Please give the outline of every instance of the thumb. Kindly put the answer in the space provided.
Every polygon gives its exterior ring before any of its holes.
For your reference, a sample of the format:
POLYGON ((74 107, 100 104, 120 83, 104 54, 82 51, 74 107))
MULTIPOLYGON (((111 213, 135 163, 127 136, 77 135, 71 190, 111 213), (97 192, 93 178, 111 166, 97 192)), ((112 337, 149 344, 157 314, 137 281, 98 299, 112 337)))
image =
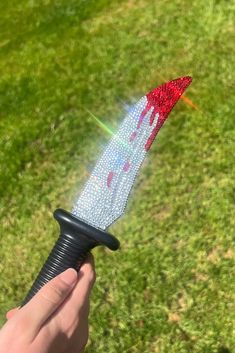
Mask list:
POLYGON ((40 289, 36 295, 20 310, 30 329, 32 335, 35 336, 38 332, 43 324, 53 313, 62 303, 70 293, 74 287, 77 281, 77 273, 75 269, 70 268, 65 271, 50 281, 40 289))

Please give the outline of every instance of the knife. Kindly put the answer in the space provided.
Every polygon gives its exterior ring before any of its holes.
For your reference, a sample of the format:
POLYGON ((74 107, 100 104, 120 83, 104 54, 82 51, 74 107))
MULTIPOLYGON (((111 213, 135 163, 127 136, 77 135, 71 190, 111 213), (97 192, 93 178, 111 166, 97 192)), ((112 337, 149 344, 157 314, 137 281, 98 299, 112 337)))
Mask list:
POLYGON ((21 305, 25 305, 38 291, 41 287, 53 278, 70 267, 79 270, 87 255, 93 248, 99 245, 107 246, 110 250, 117 250, 120 242, 112 235, 107 232, 107 228, 123 214, 132 186, 145 157, 164 122, 172 109, 191 82, 192 77, 186 76, 168 82, 154 89, 139 100, 129 111, 122 122, 117 132, 110 140, 101 157, 98 161, 85 186, 74 206, 71 213, 61 209, 55 209, 54 216, 60 227, 60 235, 37 277, 21 305))

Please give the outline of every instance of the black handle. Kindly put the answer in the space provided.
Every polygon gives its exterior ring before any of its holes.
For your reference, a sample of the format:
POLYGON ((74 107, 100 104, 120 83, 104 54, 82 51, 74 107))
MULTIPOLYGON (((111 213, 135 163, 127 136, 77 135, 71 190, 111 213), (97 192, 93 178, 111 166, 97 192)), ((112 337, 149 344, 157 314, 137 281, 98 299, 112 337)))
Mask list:
POLYGON ((60 226, 60 235, 51 252, 36 279, 22 304, 23 307, 38 291, 42 286, 62 272, 71 267, 79 271, 79 270, 89 251, 90 251, 95 247, 99 245, 104 245, 113 250, 117 250, 119 247, 119 241, 113 236, 101 230, 95 228, 83 222, 67 211, 58 208, 54 213, 54 217, 58 222, 60 226))

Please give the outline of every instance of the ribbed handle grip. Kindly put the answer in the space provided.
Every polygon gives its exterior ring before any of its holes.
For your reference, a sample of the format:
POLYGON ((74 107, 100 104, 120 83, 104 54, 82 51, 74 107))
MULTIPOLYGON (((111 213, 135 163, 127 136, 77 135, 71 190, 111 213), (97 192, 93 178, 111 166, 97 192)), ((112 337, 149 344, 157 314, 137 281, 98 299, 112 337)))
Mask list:
POLYGON ((71 267, 79 271, 79 270, 87 255, 95 246, 101 245, 105 245, 114 250, 118 249, 119 243, 117 239, 111 235, 105 232, 90 226, 76 218, 74 215, 61 209, 59 209, 54 212, 54 216, 60 225, 61 234, 32 286, 22 304, 23 307, 38 291, 42 286, 62 272, 71 267))
POLYGON ((37 277, 25 299, 22 305, 25 305, 38 291, 42 286, 62 272, 71 267, 78 271, 80 268, 86 256, 89 249, 84 249, 73 239, 67 236, 61 235, 54 246, 49 256, 37 277))

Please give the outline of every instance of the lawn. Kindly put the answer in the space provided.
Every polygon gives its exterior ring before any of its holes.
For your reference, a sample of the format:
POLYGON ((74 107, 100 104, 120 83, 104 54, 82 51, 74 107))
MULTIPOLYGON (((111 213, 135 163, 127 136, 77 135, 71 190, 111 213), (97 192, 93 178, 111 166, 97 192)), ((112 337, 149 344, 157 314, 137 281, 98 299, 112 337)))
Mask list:
POLYGON ((93 121, 86 108, 114 130, 125 113, 124 104, 131 104, 157 85, 180 76, 191 75, 194 81, 186 93, 188 100, 180 100, 159 135, 137 180, 125 216, 108 230, 121 240, 121 248, 117 253, 101 248, 95 250, 97 281, 92 297, 88 353, 147 353, 151 352, 162 353, 232 353, 235 345, 235 272, 234 253, 235 205, 234 192, 235 158, 234 37, 234 23, 235 9, 233 1, 139 0, 86 0, 31 0, 11 1, 1 0, 0 9, 0 260, 0 323, 4 322, 5 311, 21 302, 57 237, 58 229, 51 213, 59 206, 69 210, 99 155, 110 136, 93 121))

